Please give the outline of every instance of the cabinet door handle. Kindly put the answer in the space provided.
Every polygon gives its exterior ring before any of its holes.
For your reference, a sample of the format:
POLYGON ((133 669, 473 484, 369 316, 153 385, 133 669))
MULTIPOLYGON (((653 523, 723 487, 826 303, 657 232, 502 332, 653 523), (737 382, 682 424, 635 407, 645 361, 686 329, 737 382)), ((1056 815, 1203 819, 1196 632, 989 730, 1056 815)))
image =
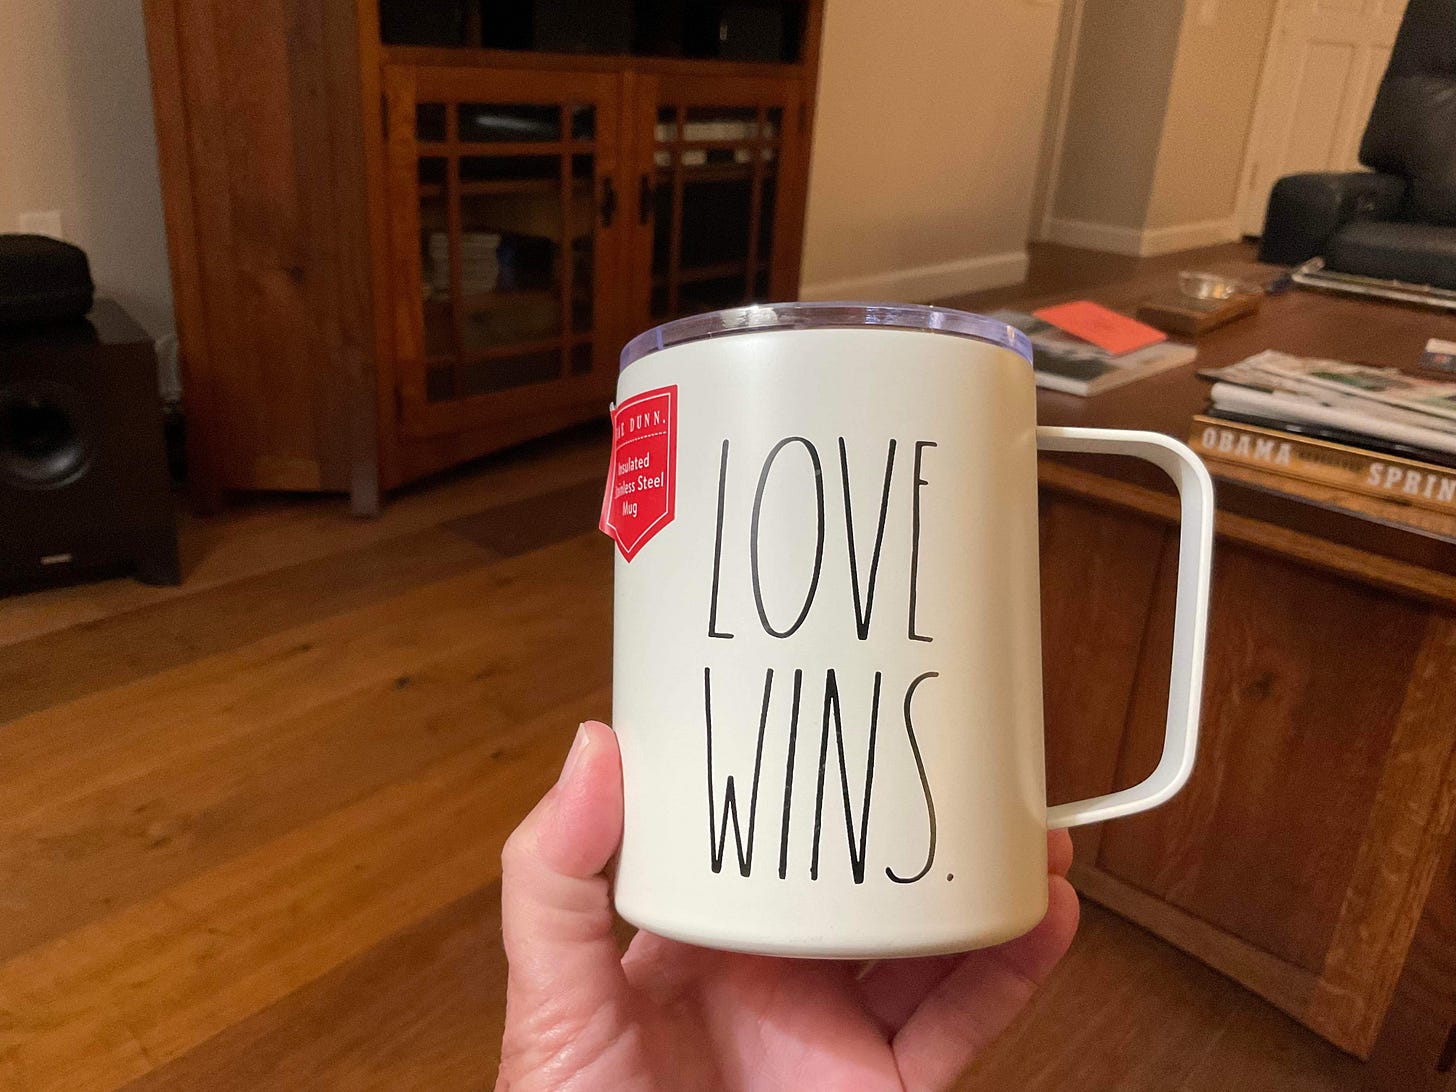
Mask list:
POLYGON ((640 176, 639 185, 639 223, 644 226, 650 222, 652 214, 653 196, 653 187, 648 173, 644 173, 640 176))
POLYGON ((603 189, 600 206, 601 223, 604 228, 610 227, 615 215, 617 204, 617 197, 615 188, 611 175, 603 178, 603 189))

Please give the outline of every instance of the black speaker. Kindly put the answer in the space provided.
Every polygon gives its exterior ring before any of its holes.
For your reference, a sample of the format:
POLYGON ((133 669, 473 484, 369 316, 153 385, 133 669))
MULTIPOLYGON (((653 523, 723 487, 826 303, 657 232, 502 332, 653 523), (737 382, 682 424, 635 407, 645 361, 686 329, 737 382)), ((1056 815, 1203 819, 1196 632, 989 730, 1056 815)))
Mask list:
POLYGON ((175 520, 163 433, 163 417, 153 343, 117 304, 99 299, 86 319, 0 327, 0 592, 131 573, 147 584, 177 584, 180 578, 175 520))

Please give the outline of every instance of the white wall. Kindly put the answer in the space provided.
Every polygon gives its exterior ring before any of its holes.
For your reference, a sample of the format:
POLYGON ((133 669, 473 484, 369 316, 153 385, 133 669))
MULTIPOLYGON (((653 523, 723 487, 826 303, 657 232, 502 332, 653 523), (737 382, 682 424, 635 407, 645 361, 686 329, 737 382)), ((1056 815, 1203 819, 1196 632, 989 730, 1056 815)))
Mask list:
POLYGON ((87 250, 99 293, 116 299, 155 337, 173 330, 173 316, 140 0, 0 0, 0 69, 5 90, 0 96, 0 231, 17 231, 17 214, 29 210, 62 210, 64 237, 87 250))
POLYGON ((1059 10, 1058 4, 1011 0, 920 0, 891 5, 879 0, 828 0, 809 188, 802 282, 805 298, 869 297, 923 300, 1021 280, 1025 267, 1025 250, 1059 10))
POLYGON ((1237 187, 1250 128, 1253 104, 1276 0, 1067 0, 1083 4, 1071 96, 1055 177, 1050 183, 1045 238, 1067 244, 1143 256, 1236 239, 1237 187))
POLYGON ((1238 205, 1240 173, 1252 123, 1255 96, 1273 20, 1276 0, 1196 0, 1183 23, 1146 224, 1153 229, 1234 218, 1238 205))

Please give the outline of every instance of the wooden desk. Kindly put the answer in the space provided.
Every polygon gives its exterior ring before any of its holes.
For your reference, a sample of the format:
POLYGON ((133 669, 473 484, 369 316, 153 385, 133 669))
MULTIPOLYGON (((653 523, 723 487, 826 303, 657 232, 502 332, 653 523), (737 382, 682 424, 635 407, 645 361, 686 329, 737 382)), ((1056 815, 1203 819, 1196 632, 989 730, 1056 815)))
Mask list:
MULTIPOLYGON (((1245 485, 1221 481, 1202 738, 1193 780, 1174 801, 1151 813, 1076 832, 1079 889, 1245 984, 1336 1044, 1397 1072, 1403 1088, 1446 1088, 1435 1069, 1456 1010, 1456 895, 1449 863, 1456 765, 1456 543, 1245 485)), ((1178 505, 1162 472, 1124 460, 1042 459, 1042 562, 1049 792, 1054 803, 1134 784, 1153 769, 1161 746, 1171 637, 1178 505)), ((1456 318, 1410 308, 1298 291, 1267 300, 1261 313, 1203 337, 1198 364, 1089 399, 1042 391, 1038 409, 1043 424, 1156 429, 1181 439, 1208 396, 1194 368, 1231 362, 1264 348, 1381 364, 1409 365, 1430 336, 1456 337, 1456 318)), ((1143 281, 1033 301, 1089 295, 1130 311, 1154 286, 1143 281)))

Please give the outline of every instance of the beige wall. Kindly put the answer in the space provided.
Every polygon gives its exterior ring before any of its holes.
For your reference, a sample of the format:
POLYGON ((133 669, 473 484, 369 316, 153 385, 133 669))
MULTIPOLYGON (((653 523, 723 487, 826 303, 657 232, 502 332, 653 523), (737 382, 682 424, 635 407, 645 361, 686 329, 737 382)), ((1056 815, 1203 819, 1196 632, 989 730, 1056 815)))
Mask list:
POLYGON ((0 95, 0 231, 16 231, 19 212, 61 209, 64 235, 88 251, 99 293, 116 298, 156 337, 172 330, 173 320, 140 0, 0 0, 0 73, 4 73, 4 93, 0 95))
POLYGON ((1053 211, 1058 218, 1131 228, 1142 227, 1157 165, 1160 138, 1176 54, 1182 5, 1168 0, 1085 0, 1053 211))
POLYGON ((1017 280, 1021 275, 1058 13, 1057 5, 1014 0, 919 0, 912 4, 887 4, 879 0, 828 0, 810 181, 802 279, 806 295, 929 298, 1017 280))
POLYGON ((1146 223, 1149 229, 1228 218, 1236 214, 1239 182, 1260 72, 1277 0, 1219 0, 1209 9, 1205 0, 1192 0, 1180 37, 1146 223), (1206 21, 1198 17, 1201 6, 1210 12, 1206 21))
POLYGON ((1158 253, 1237 237, 1237 193, 1258 82, 1276 0, 1081 0, 1084 7, 1059 169, 1052 185, 1047 236, 1057 241, 1133 253, 1158 253))
MULTIPOLYGON (((921 0, 911 7, 866 0, 829 0, 827 12, 802 276, 807 291, 927 298, 1016 280, 1020 277, 1058 13, 1057 4, 1009 0, 921 0)), ((154 336, 170 331, 173 323, 140 3, 130 0, 2 0, 6 33, 0 36, 0 67, 12 92, 0 98, 0 230, 15 230, 20 211, 62 209, 66 236, 88 250, 99 290, 120 300, 154 336)))

